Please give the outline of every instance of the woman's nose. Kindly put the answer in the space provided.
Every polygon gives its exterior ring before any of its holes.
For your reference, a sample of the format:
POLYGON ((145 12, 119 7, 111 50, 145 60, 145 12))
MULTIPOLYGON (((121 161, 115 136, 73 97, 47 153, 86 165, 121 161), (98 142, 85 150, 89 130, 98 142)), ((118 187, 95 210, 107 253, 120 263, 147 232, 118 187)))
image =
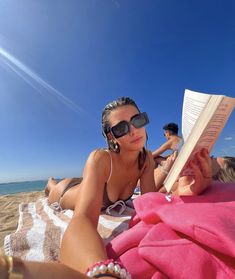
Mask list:
POLYGON ((130 123, 129 130, 129 134, 133 134, 137 128, 136 128, 131 124, 130 123))

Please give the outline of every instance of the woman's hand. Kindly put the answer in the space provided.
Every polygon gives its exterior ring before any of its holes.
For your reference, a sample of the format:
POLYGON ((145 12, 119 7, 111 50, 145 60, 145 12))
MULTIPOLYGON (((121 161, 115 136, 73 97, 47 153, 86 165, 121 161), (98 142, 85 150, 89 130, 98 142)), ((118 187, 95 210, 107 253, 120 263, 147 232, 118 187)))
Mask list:
POLYGON ((170 155, 168 156, 164 162, 162 162, 162 166, 165 171, 168 172, 169 172, 171 168, 174 163, 174 162, 176 159, 177 155, 177 151, 175 151, 170 155))
POLYGON ((208 152, 206 149, 202 149, 200 152, 196 153, 194 159, 189 162, 189 166, 193 171, 193 175, 191 176, 187 175, 183 175, 179 178, 178 185, 178 186, 174 194, 181 195, 197 195, 201 193, 203 191, 211 184, 212 178, 212 165, 210 157, 208 152))

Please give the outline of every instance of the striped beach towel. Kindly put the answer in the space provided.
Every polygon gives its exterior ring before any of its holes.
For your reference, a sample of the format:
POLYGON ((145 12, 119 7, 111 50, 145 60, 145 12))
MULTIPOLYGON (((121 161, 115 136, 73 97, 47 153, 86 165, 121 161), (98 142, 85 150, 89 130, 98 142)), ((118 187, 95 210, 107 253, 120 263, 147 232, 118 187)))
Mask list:
MULTIPOLYGON (((72 216, 73 212, 72 210, 57 210, 49 206, 47 202, 47 198, 42 198, 33 203, 23 203, 19 205, 19 219, 17 231, 5 237, 4 244, 5 254, 14 256, 22 259, 36 261, 58 261, 59 251, 61 240, 63 235, 72 216)), ((111 210, 113 215, 105 214, 107 213, 101 214, 99 220, 98 231, 103 239, 104 243, 107 244, 116 236, 128 228, 128 224, 135 210, 131 206, 127 206, 124 211, 120 216, 115 210, 111 210)))

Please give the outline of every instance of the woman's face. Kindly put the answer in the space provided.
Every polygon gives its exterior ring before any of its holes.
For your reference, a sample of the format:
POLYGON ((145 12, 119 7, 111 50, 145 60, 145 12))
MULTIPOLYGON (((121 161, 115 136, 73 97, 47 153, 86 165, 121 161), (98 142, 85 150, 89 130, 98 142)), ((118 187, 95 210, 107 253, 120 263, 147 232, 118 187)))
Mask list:
POLYGON ((130 131, 125 135, 121 137, 117 138, 116 138, 112 135, 111 135, 114 139, 123 149, 133 150, 139 150, 143 148, 145 144, 146 140, 146 134, 145 127, 140 128, 136 128, 131 124, 129 123, 132 117, 137 114, 139 113, 139 112, 136 107, 135 107, 131 105, 124 105, 126 106, 119 107, 111 112, 109 116, 109 123, 111 128, 116 125, 120 122, 122 121, 126 121, 128 122, 130 126, 130 131))

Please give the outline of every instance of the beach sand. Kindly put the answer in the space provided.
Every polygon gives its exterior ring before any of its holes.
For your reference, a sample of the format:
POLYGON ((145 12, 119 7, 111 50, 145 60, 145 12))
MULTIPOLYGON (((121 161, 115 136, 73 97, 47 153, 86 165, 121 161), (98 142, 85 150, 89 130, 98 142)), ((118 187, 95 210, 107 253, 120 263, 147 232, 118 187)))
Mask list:
POLYGON ((20 193, 9 195, 4 195, 0 196, 0 247, 4 246, 3 245, 5 236, 13 232, 17 229, 19 215, 19 211, 18 208, 20 203, 30 202, 34 202, 35 201, 39 198, 44 196, 44 191, 33 191, 35 192, 30 192, 20 193))

